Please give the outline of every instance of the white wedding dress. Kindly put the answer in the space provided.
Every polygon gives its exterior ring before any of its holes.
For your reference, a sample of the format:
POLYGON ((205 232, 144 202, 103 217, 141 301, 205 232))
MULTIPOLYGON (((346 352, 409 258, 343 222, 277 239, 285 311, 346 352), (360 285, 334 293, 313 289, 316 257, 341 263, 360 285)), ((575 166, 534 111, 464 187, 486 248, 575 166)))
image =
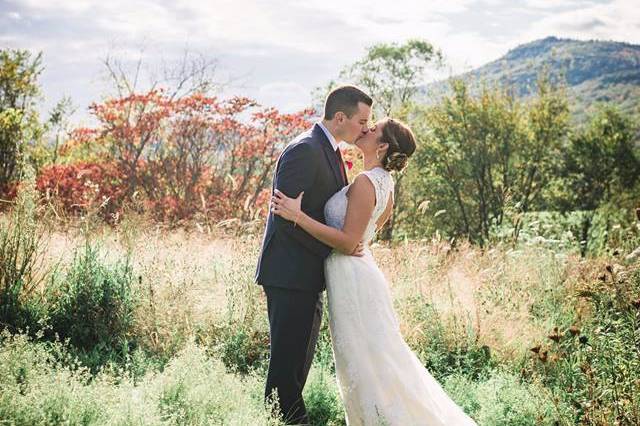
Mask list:
MULTIPOLYGON (((327 288, 330 328, 338 383, 345 410, 348 425, 439 426, 476 425, 474 421, 447 395, 435 379, 431 376, 405 342, 401 334, 386 280, 368 249, 368 245, 375 234, 376 222, 384 210, 393 191, 394 183, 389 173, 380 167, 364 172, 375 186, 376 203, 364 236, 365 248, 363 257, 347 256, 334 251, 325 261, 325 275, 327 288)), ((347 206, 347 186, 330 198, 324 207, 327 225, 339 229, 343 227, 347 206)))

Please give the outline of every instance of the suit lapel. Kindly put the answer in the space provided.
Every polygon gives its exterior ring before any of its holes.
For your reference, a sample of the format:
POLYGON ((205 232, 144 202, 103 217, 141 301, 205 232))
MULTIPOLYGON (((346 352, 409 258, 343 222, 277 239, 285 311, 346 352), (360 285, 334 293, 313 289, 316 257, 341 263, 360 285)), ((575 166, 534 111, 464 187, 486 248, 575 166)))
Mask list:
POLYGON ((324 132, 316 123, 313 130, 313 131, 321 141, 323 150, 326 158, 332 170, 336 184, 338 188, 342 188, 344 184, 341 173, 339 167, 336 155, 332 148, 331 144, 324 132))

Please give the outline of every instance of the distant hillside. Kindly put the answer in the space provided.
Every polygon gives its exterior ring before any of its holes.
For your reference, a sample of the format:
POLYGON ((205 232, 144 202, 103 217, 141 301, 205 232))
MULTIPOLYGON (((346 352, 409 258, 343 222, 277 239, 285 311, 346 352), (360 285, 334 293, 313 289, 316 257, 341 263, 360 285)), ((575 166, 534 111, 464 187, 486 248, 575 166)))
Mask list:
MULTIPOLYGON (((498 84, 502 87, 511 87, 517 96, 526 97, 535 92, 537 76, 546 66, 552 79, 564 81, 568 89, 573 111, 579 119, 597 102, 606 101, 615 103, 625 112, 640 112, 640 45, 619 42, 599 41, 582 41, 549 37, 516 47, 501 58, 462 75, 458 76, 470 82, 473 88, 477 90, 483 81, 489 84, 498 84)), ((425 86, 425 94, 430 100, 448 91, 448 82, 442 81, 425 86)))

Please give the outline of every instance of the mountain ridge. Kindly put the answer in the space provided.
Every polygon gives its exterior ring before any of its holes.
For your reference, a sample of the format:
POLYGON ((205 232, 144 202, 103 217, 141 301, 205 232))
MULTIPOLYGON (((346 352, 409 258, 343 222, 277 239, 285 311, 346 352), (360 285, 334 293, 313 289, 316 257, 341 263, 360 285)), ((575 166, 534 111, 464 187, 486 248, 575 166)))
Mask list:
POLYGON ((493 85, 512 90, 514 95, 519 98, 526 98, 535 93, 538 76, 546 69, 552 82, 564 84, 568 91, 572 112, 579 118, 583 117, 600 102, 611 102, 627 113, 638 113, 640 109, 640 45, 625 42, 596 40, 579 40, 551 36, 516 46, 501 57, 475 69, 425 86, 421 90, 423 96, 432 102, 438 97, 449 92, 449 80, 455 77, 469 82, 472 92, 477 92, 483 84, 493 85))

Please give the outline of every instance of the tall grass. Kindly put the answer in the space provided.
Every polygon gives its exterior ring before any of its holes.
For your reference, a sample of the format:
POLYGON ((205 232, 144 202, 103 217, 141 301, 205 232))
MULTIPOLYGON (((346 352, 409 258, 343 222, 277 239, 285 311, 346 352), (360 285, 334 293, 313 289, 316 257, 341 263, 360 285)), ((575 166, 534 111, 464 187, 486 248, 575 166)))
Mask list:
POLYGON ((20 330, 37 328, 39 320, 42 316, 40 300, 42 295, 36 292, 40 284, 46 277, 45 272, 41 262, 47 228, 44 221, 38 221, 38 199, 35 187, 35 176, 32 167, 27 165, 23 168, 24 178, 14 206, 6 216, 0 216, 0 328, 7 327, 15 331, 20 330))
MULTIPOLYGON (((7 316, 0 352, 0 417, 16 424, 278 424, 262 400, 269 350, 266 302, 262 290, 252 282, 260 239, 249 235, 227 238, 185 229, 167 231, 143 221, 126 223, 114 228, 87 226, 78 233, 40 232, 31 252, 34 269, 44 271, 37 282, 27 277, 12 305, 14 317, 7 316), (46 246, 63 248, 60 256, 40 255, 46 246), (30 336, 16 332, 20 323, 30 325, 30 336)), ((374 245, 373 251, 390 285, 403 336, 431 373, 443 384, 453 398, 482 425, 593 424, 632 424, 638 419, 638 333, 640 299, 638 266, 614 264, 625 256, 584 259, 539 245, 499 246, 484 250, 463 244, 453 247, 442 241, 374 245)), ((346 424, 335 378, 326 309, 317 351, 304 395, 314 424, 346 424)), ((1 231, 8 235, 15 229, 5 226, 1 231)), ((33 219, 34 231, 41 225, 33 219)))

